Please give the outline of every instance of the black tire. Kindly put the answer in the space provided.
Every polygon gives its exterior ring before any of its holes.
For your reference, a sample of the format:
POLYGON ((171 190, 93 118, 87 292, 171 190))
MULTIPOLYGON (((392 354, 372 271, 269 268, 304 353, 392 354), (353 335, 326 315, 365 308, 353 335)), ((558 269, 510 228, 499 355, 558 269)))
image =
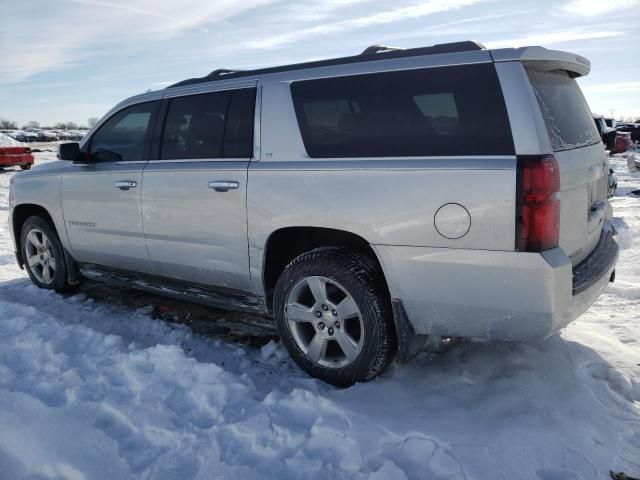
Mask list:
POLYGON ((303 254, 294 259, 285 269, 278 280, 274 296, 274 315, 281 340, 295 362, 310 375, 335 386, 347 387, 359 382, 371 380, 385 370, 394 357, 397 347, 397 341, 392 312, 382 273, 376 263, 366 255, 342 249, 326 248, 311 251, 303 254), (306 278, 316 276, 324 277, 341 285, 354 300, 359 310, 364 330, 361 334, 364 338, 361 349, 353 361, 342 367, 328 367, 312 361, 303 351, 294 338, 286 316, 287 301, 293 288, 306 278))
POLYGON ((20 166, 21 170, 30 170, 32 166, 32 164, 25 164, 20 166))
POLYGON ((32 282, 40 288, 52 289, 58 292, 63 292, 68 290, 71 286, 68 282, 68 267, 63 247, 53 226, 41 216, 35 215, 27 218, 22 227, 20 238, 20 244, 21 254, 25 268, 32 282), (50 283, 45 283, 38 278, 27 261, 28 257, 26 249, 26 241, 28 234, 33 230, 37 230, 44 233, 48 237, 51 248, 51 252, 55 261, 55 269, 50 283))

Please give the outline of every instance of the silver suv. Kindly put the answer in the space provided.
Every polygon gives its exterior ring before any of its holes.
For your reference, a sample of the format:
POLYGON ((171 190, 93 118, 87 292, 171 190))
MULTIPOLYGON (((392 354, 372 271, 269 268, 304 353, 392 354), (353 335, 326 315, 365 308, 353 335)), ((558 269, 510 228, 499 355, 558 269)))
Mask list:
POLYGON ((332 384, 344 386, 375 377, 396 357, 405 361, 421 349, 429 335, 524 340, 543 339, 573 321, 593 303, 613 277, 618 252, 607 195, 607 164, 603 145, 575 78, 589 73, 590 63, 578 55, 536 47, 490 50, 470 41, 405 50, 373 46, 356 56, 250 71, 221 70, 123 101, 108 113, 81 142, 60 145, 60 160, 15 175, 10 197, 10 219, 18 261, 36 285, 61 291, 87 277, 217 306, 273 315, 284 346, 303 370, 332 384))

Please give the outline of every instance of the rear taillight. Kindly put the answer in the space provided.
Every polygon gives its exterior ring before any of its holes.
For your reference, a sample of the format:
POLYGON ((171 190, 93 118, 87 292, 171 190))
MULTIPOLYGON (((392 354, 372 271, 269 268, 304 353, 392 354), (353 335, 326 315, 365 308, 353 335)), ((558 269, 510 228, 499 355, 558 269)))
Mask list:
POLYGON ((517 167, 517 185, 516 192, 517 198, 516 221, 516 248, 520 251, 537 252, 557 247, 559 242, 560 214, 560 207, 559 194, 560 186, 559 167, 557 161, 553 155, 543 155, 541 156, 518 156, 517 167))

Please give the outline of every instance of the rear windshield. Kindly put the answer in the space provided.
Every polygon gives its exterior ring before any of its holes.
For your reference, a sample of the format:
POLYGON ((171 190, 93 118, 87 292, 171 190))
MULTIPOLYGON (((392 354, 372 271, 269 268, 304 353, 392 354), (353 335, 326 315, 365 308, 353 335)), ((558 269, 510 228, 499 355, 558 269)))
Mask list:
POLYGON ((568 150, 597 143, 601 140, 589 108, 576 81, 570 77, 566 71, 541 71, 528 68, 527 72, 534 89, 554 151, 568 150))
POLYGON ((294 82, 291 88, 296 112, 306 150, 310 157, 380 157, 470 155, 513 155, 514 148, 505 105, 493 63, 347 76, 294 82))

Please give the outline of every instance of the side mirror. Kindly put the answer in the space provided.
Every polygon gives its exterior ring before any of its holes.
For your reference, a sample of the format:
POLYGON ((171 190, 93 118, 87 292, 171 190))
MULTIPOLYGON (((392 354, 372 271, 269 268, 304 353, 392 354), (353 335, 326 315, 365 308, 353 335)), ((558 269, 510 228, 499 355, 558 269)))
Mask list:
POLYGON ((57 156, 59 160, 75 161, 79 158, 80 154, 80 148, 78 142, 70 142, 68 143, 61 143, 58 148, 58 154, 57 156))
POLYGON ((58 148, 58 153, 57 155, 58 159, 63 160, 71 161, 75 163, 84 164, 92 164, 96 162, 93 156, 85 152, 80 151, 79 142, 69 142, 60 144, 58 148))

